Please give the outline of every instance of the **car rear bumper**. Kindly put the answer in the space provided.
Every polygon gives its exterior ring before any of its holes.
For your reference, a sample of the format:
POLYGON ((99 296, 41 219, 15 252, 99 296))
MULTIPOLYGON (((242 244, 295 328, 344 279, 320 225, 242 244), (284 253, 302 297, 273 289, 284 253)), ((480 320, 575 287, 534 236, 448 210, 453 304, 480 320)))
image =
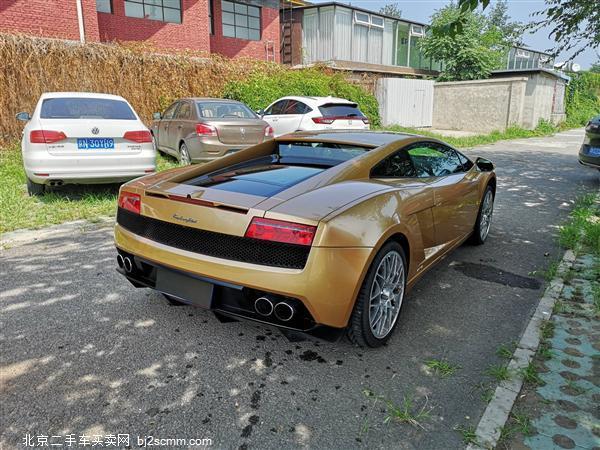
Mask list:
MULTIPOLYGON (((117 224, 115 228, 115 244, 120 251, 151 264, 163 266, 173 270, 181 271, 194 277, 203 277, 218 282, 242 287, 247 292, 290 298, 300 302, 316 325, 324 325, 336 328, 343 328, 347 325, 354 303, 357 292, 372 252, 371 248, 334 248, 312 247, 304 269, 291 269, 267 266, 223 259, 181 250, 158 243, 134 234, 117 224)), ((241 315, 253 320, 257 319, 245 311, 240 311, 241 315)), ((278 327, 286 324, 269 322, 278 327)))
POLYGON ((235 145, 231 144, 215 143, 201 142, 199 139, 188 144, 188 150, 193 163, 199 163, 208 162, 224 156, 228 154, 233 153, 246 148, 252 145, 258 145, 256 144, 237 144, 235 145))
POLYGON ((590 146, 587 144, 583 144, 579 152, 579 162, 584 165, 600 169, 600 156, 593 156, 589 155, 589 150, 590 146))
POLYGON ((115 155, 87 155, 83 156, 63 155, 52 155, 46 152, 24 152, 23 158, 25 171, 29 179, 36 183, 47 184, 53 181, 60 180, 64 183, 109 183, 125 181, 155 172, 156 167, 156 155, 154 149, 148 149, 135 154, 115 155))

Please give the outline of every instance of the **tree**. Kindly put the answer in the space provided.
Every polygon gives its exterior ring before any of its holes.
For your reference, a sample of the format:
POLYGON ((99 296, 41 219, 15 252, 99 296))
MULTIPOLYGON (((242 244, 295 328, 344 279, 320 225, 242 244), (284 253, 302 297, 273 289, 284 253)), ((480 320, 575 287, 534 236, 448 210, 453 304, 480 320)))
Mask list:
POLYGON ((600 73, 600 60, 594 63, 593 63, 589 71, 595 73, 600 73))
MULTIPOLYGON (((549 37, 555 40, 556 44, 553 49, 548 49, 555 57, 564 52, 570 53, 569 61, 588 48, 600 49, 600 9, 598 0, 545 0, 546 9, 536 12, 532 15, 541 19, 531 24, 527 28, 537 31, 546 27, 550 29, 549 37)), ((484 9, 489 5, 490 0, 458 0, 462 12, 472 12, 480 6, 484 9)), ((455 34, 463 25, 463 19, 459 15, 454 22, 448 25, 448 31, 455 34)))
POLYGON ((487 19, 490 24, 493 24, 499 28, 505 39, 515 46, 523 46, 522 36, 526 26, 521 22, 511 21, 508 12, 508 4, 506 0, 501 0, 492 5, 487 15, 487 19))
MULTIPOLYGON (((512 31, 507 33, 505 28, 501 28, 493 22, 498 16, 497 10, 491 18, 482 14, 471 11, 463 11, 458 6, 451 4, 435 12, 432 18, 428 35, 421 40, 420 47, 425 55, 435 60, 444 62, 444 68, 439 78, 442 81, 464 80, 486 78, 492 70, 500 67, 509 49, 513 44, 516 37, 512 31), (460 20, 461 28, 454 33, 448 33, 448 27, 460 20)), ((510 24, 507 19, 503 25, 510 24)))
POLYGON ((385 15, 393 17, 400 19, 402 15, 402 11, 400 7, 399 3, 389 3, 379 9, 379 13, 383 15, 385 15))

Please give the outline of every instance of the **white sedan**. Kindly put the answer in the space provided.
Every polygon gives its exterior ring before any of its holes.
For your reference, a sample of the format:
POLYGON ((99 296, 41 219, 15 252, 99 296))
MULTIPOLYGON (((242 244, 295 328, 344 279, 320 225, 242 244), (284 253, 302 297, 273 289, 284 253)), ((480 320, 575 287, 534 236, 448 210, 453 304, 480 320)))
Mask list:
POLYGON ((43 194, 46 185, 113 183, 126 181, 156 171, 156 152, 150 132, 128 102, 120 96, 105 94, 63 92, 65 93, 46 93, 41 96, 32 115, 25 112, 17 114, 17 119, 28 122, 24 128, 22 142, 22 153, 29 195, 43 194))
POLYGON ((334 129, 342 129, 357 130, 370 128, 369 120, 360 110, 357 104, 348 100, 332 97, 310 97, 291 96, 281 98, 274 102, 265 109, 258 112, 262 119, 268 123, 273 128, 275 137, 281 135, 298 131, 334 129))

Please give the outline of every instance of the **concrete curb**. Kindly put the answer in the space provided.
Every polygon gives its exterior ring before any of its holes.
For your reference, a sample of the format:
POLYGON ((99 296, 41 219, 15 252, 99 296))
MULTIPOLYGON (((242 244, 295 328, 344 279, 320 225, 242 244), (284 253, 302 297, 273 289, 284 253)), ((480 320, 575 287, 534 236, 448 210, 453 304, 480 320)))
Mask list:
POLYGON ((23 245, 40 240, 65 234, 72 234, 102 227, 113 226, 116 218, 104 216, 98 218, 93 221, 85 220, 79 220, 55 225, 40 229, 33 229, 19 230, 2 234, 0 237, 0 248, 12 247, 19 245, 23 245))
POLYGON ((510 413, 523 384, 523 377, 520 370, 526 368, 537 350, 540 343, 540 328, 545 320, 550 319, 554 305, 561 293, 564 285, 563 278, 575 261, 575 255, 573 251, 567 249, 558 268, 556 277, 551 281, 539 303, 525 330, 509 364, 508 368, 512 376, 510 380, 503 381, 496 389, 493 397, 482 416, 475 432, 478 445, 470 444, 465 448, 469 450, 492 449, 496 447, 503 427, 507 421, 510 413))

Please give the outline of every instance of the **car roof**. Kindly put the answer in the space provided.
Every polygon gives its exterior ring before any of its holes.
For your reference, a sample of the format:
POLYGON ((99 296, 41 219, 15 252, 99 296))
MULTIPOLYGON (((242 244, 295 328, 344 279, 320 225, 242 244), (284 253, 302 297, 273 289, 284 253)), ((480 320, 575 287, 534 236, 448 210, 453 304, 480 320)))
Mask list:
POLYGON ((125 100, 123 97, 116 95, 103 93, 81 92, 48 92, 42 94, 40 97, 44 99, 49 98, 100 98, 104 99, 125 100))
POLYGON ((356 105, 356 103, 346 99, 335 97, 330 96, 326 97, 308 96, 287 96, 281 98, 275 101, 286 100, 295 100, 303 102, 308 104, 311 106, 319 106, 330 103, 338 103, 356 105))
POLYGON ((229 103, 243 103, 236 100, 228 99, 217 98, 203 97, 187 97, 189 98, 184 98, 177 100, 180 101, 185 100, 196 101, 194 102, 200 101, 204 101, 208 102, 215 101, 229 103))
POLYGON ((355 131, 339 129, 341 130, 325 130, 303 131, 280 136, 276 140, 285 142, 286 141, 327 142, 364 146, 375 148, 395 142, 413 139, 416 137, 426 138, 424 136, 402 133, 382 131, 359 130, 355 131))

